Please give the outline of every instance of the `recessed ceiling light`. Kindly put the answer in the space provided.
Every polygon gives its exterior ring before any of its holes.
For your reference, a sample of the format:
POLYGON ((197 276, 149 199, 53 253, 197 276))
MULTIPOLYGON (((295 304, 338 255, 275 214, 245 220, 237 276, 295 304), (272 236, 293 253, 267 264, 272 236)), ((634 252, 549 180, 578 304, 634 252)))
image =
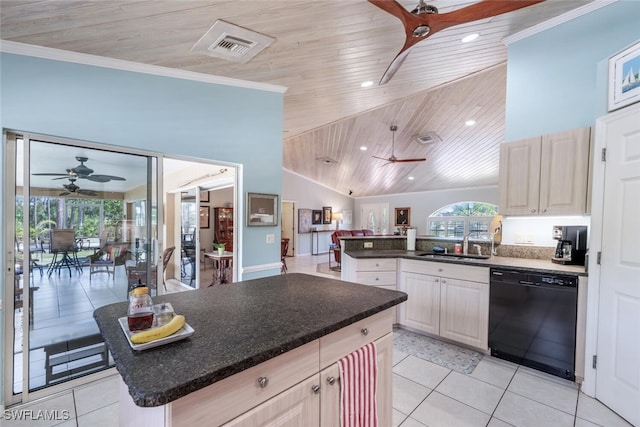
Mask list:
POLYGON ((409 180, 413 180, 416 179, 412 176, 409 176, 408 179, 409 180))
POLYGON ((466 127, 467 126, 472 126, 476 124, 475 120, 469 120, 465 122, 466 127))
POLYGON ((362 151, 367 151, 367 147, 365 146, 361 146, 360 149, 362 151))
POLYGON ((461 41, 464 43, 470 42, 477 39, 479 36, 479 34, 477 33, 472 33, 474 34, 470 34, 462 38, 461 41))
POLYGON ((365 88, 368 87, 369 87, 373 85, 373 81, 366 81, 362 83, 361 82, 361 87, 365 88))

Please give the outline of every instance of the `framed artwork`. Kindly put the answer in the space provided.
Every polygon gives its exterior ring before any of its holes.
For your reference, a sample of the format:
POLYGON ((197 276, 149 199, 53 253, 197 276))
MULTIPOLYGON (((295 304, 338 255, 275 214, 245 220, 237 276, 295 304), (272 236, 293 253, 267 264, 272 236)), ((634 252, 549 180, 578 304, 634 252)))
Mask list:
POLYGON ((205 191, 200 191, 200 202, 208 202, 210 201, 209 196, 209 191, 207 190, 205 191))
POLYGON ((208 229, 209 227, 209 210, 210 210, 209 206, 200 206, 199 209, 199 227, 202 229, 208 229))
POLYGON ((320 210, 313 210, 312 213, 312 223, 313 225, 322 224, 322 211, 320 210))
POLYGON ((298 233, 302 234, 311 232, 312 218, 312 209, 298 209, 298 233))
POLYGON ((274 194, 247 193, 247 226, 277 226, 278 222, 278 195, 274 194))
POLYGON ((626 48, 609 59, 609 79, 608 102, 608 111, 612 111, 634 103, 640 101, 640 42, 636 42, 635 44, 626 48))
POLYGON ((325 224, 331 224, 332 218, 332 208, 330 207, 323 207, 322 210, 323 217, 322 219, 322 223, 325 224))
POLYGON ((403 208, 395 208, 395 226, 409 226, 410 224, 410 208, 406 207, 401 207, 403 208))

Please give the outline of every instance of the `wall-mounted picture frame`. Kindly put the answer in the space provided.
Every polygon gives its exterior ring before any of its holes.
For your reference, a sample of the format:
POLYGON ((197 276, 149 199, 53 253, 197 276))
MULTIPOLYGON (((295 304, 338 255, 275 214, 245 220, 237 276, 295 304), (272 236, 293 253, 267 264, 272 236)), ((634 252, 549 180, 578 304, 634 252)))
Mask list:
POLYGON ((298 234, 311 233, 312 217, 312 209, 298 209, 298 234))
POLYGON ((322 218, 323 218, 321 210, 313 210, 312 213, 312 224, 315 225, 322 224, 322 218))
POLYGON ((352 219, 353 213, 352 215, 352 210, 346 210, 346 209, 342 211, 342 225, 351 225, 352 223, 352 219))
POLYGON ((608 102, 608 111, 612 111, 634 103, 640 101, 640 40, 634 44, 628 47, 609 58, 609 79, 608 102))
POLYGON ((400 227, 405 226, 409 226, 410 224, 410 208, 406 207, 402 207, 400 208, 395 208, 395 226, 400 227))
POLYGON ((247 193, 247 226, 277 226, 279 220, 278 211, 278 194, 247 193))
POLYGON ((209 215, 210 207, 208 206, 200 206, 199 209, 199 225, 200 229, 208 229, 210 225, 209 215))
POLYGON ((332 218, 332 208, 330 207, 323 207, 322 210, 323 214, 322 221, 323 224, 331 224, 332 218))
POLYGON ((200 202, 209 202, 210 200, 209 195, 209 191, 207 190, 203 191, 200 191, 200 202))

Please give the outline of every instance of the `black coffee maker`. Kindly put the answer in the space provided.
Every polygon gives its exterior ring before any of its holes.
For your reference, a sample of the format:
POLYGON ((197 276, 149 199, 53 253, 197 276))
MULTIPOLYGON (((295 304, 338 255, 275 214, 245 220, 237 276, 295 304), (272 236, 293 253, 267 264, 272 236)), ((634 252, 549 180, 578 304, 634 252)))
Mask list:
POLYGON ((558 242, 552 262, 561 264, 580 265, 585 265, 585 257, 587 250, 587 226, 553 226, 553 239, 558 240, 558 242))

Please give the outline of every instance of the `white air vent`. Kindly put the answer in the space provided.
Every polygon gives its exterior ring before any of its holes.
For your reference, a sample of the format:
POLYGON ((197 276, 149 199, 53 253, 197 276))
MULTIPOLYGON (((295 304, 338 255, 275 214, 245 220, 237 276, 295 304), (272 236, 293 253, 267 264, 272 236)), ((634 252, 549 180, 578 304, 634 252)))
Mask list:
POLYGON ((273 42, 274 38, 240 27, 224 21, 217 20, 205 35, 192 47, 191 51, 244 64, 273 42))
POLYGON ((422 144, 429 144, 434 143, 441 142, 441 138, 434 132, 429 132, 423 135, 415 137, 417 141, 422 144))

